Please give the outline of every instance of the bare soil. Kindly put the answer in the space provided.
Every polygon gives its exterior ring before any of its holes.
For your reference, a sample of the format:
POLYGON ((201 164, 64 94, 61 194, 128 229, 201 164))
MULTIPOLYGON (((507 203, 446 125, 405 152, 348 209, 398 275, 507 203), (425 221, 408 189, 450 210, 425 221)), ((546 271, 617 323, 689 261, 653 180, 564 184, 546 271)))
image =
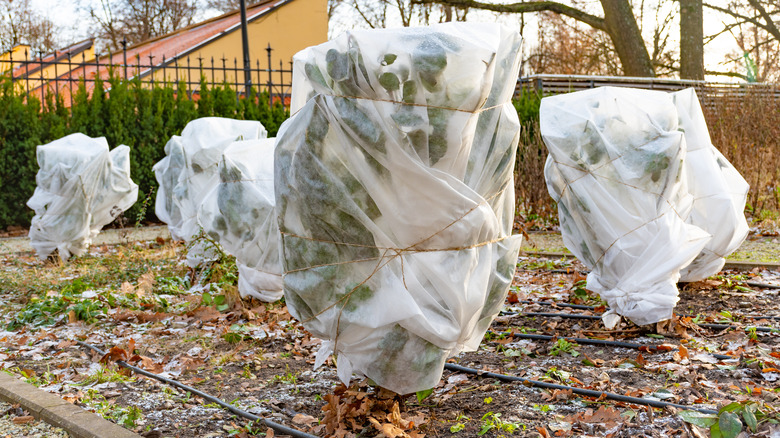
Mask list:
MULTIPOLYGON (((429 397, 392 394, 361 381, 346 389, 338 380, 332 360, 313 370, 314 356, 321 343, 290 317, 283 302, 271 304, 239 299, 228 275, 189 272, 182 264, 185 249, 174 241, 162 240, 100 246, 64 265, 40 261, 31 254, 5 256, 0 263, 0 368, 149 437, 247 437, 273 433, 196 396, 152 379, 126 374, 113 363, 119 358, 206 392, 250 412, 319 436, 391 437, 608 436, 616 437, 707 436, 708 430, 683 422, 676 409, 657 409, 600 398, 581 397, 566 391, 550 391, 447 370, 429 397), (42 302, 61 310, 46 321, 22 319, 46 313, 42 302), (75 343, 79 339, 110 352, 105 358, 75 343), (83 307, 88 299, 100 304, 100 311, 91 316, 83 307), (56 307, 54 297, 66 297, 66 303, 56 307), (224 306, 214 299, 223 295, 224 306), (207 286, 196 286, 200 278, 207 286)), ((675 322, 639 327, 624 321, 614 330, 606 330, 600 320, 523 316, 524 311, 598 315, 601 309, 581 310, 539 304, 550 302, 600 306, 600 299, 582 288, 584 266, 575 261, 521 256, 512 288, 504 308, 478 350, 453 357, 450 361, 479 370, 639 397, 650 397, 714 410, 733 402, 751 405, 767 415, 753 436, 777 436, 780 430, 768 420, 778 416, 780 389, 780 333, 745 330, 752 325, 780 329, 779 319, 752 319, 747 316, 780 316, 780 272, 758 269, 748 272, 726 271, 703 282, 682 285, 675 322), (511 332, 635 342, 662 348, 655 351, 518 339, 511 332), (703 329, 695 323, 729 323, 737 328, 722 330, 703 329), (733 360, 715 359, 712 353, 733 355, 733 360)))

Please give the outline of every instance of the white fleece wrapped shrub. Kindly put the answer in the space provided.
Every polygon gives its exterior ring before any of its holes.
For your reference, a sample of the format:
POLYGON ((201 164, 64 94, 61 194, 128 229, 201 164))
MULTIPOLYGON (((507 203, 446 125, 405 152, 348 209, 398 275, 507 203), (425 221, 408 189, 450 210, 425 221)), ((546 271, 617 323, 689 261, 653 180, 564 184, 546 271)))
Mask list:
POLYGON ((677 284, 684 269, 688 278, 702 278, 715 273, 722 267, 722 256, 739 246, 744 235, 739 223, 747 186, 730 185, 741 178, 711 144, 695 93, 688 91, 672 94, 656 91, 605 87, 596 89, 544 98, 540 108, 541 133, 550 153, 545 166, 545 176, 549 192, 558 204, 563 243, 591 270, 586 286, 601 296, 611 306, 603 320, 608 327, 614 327, 622 314, 638 324, 648 324, 671 318, 678 296, 677 284))
POLYGON ((225 149, 233 142, 239 140, 254 140, 264 138, 268 135, 261 123, 256 121, 246 121, 214 117, 207 117, 194 120, 188 123, 179 136, 173 136, 165 146, 166 156, 153 167, 159 186, 156 200, 155 211, 157 217, 168 225, 171 234, 174 239, 183 240, 188 244, 187 263, 190 267, 195 267, 207 260, 213 260, 217 257, 212 247, 204 241, 194 239, 201 233, 201 227, 198 221, 198 211, 206 195, 216 187, 220 181, 218 168, 225 149))
POLYGON ((689 88, 672 94, 679 118, 679 129, 683 131, 687 147, 685 163, 689 191, 694 198, 692 210, 686 221, 701 228, 711 234, 712 238, 693 262, 681 271, 681 281, 685 282, 702 280, 719 272, 725 264, 725 257, 737 250, 747 237, 749 229, 744 213, 749 186, 742 176, 711 142, 707 126, 699 101, 693 88, 689 88))
POLYGON ((130 178, 129 147, 124 145, 119 146, 110 151, 106 138, 91 138, 83 134, 76 133, 37 147, 37 158, 39 170, 36 176, 37 186, 27 205, 35 211, 29 233, 31 244, 40 258, 45 259, 56 249, 61 259, 66 260, 72 255, 81 255, 104 226, 110 223, 136 202, 139 188, 130 178))
POLYGON ((282 297, 282 275, 279 232, 276 218, 273 180, 275 171, 273 166, 275 138, 236 141, 226 147, 218 164, 219 183, 204 198, 199 208, 198 219, 205 233, 221 246, 224 251, 235 256, 238 269, 238 288, 242 297, 251 296, 266 302, 276 301, 282 297))
POLYGON ((331 352, 337 356, 339 378, 347 383, 354 371, 399 394, 432 388, 440 379, 445 360, 459 352, 475 350, 504 300, 516 266, 521 237, 511 235, 514 213, 513 169, 519 132, 519 119, 510 101, 518 75, 520 36, 497 25, 460 23, 427 27, 348 32, 333 41, 301 51, 294 58, 293 117, 281 126, 276 150, 275 193, 282 241, 285 297, 289 310, 313 334, 325 340, 317 358, 320 365, 331 352))

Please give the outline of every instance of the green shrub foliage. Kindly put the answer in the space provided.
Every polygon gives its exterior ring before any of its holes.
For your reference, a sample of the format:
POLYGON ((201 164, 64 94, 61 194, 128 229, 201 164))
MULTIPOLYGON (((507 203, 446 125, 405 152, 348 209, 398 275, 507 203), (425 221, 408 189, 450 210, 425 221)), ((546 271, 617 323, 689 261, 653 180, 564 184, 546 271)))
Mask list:
POLYGON ((97 79, 91 92, 83 81, 73 90, 73 101, 69 108, 62 97, 47 91, 42 102, 32 93, 28 96, 18 83, 14 84, 7 75, 0 78, 0 229, 11 225, 28 226, 34 213, 25 205, 36 187, 35 176, 37 172, 36 146, 50 142, 71 133, 80 132, 93 137, 106 137, 111 148, 126 143, 131 149, 131 176, 139 186, 139 201, 124 215, 132 223, 140 216, 147 220, 156 220, 153 207, 157 184, 151 167, 164 156, 164 146, 172 135, 179 135, 188 122, 199 117, 214 116, 261 121, 271 136, 275 136, 281 123, 289 117, 289 111, 277 102, 270 106, 267 92, 257 93, 253 88, 248 98, 237 98, 233 88, 227 84, 209 87, 203 77, 199 92, 189 93, 183 82, 176 84, 167 83, 143 84, 137 80, 124 81, 114 74, 106 80, 97 79), (144 210, 143 203, 149 195, 151 199, 144 210))

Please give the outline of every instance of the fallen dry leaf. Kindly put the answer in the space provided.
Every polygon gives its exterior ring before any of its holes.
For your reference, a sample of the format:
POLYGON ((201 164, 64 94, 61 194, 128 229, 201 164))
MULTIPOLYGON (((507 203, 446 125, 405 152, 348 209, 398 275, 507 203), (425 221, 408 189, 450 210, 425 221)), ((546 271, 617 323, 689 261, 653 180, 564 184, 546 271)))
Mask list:
POLYGON ((25 416, 14 417, 13 419, 13 423, 18 425, 22 424, 26 424, 31 422, 34 421, 34 417, 30 415, 25 416))
POLYGON ((381 423, 373 417, 368 416, 368 419, 371 424, 387 438, 404 438, 408 437, 404 430, 390 423, 381 423))
POLYGON ((306 414, 298 413, 292 418, 292 422, 295 424, 307 426, 308 427, 317 422, 318 420, 314 417, 306 414))
POLYGON ((203 306, 195 309, 187 315, 204 322, 211 322, 220 318, 224 315, 213 307, 203 307, 203 306))
POLYGON ((126 351, 118 346, 113 346, 100 360, 101 363, 105 363, 114 362, 122 360, 123 361, 128 359, 128 355, 126 351))

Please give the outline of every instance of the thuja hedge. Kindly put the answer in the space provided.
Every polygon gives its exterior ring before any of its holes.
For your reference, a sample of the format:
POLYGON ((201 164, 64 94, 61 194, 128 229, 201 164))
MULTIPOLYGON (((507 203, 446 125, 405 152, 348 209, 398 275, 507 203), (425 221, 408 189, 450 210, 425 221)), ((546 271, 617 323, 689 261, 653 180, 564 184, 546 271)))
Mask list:
POLYGON ((270 108, 267 93, 251 93, 249 98, 236 99, 236 93, 227 85, 210 87, 202 80, 198 94, 191 100, 183 84, 157 84, 151 87, 136 80, 126 81, 113 77, 104 82, 97 78, 91 94, 83 82, 74 91, 72 106, 67 107, 61 98, 50 92, 42 102, 33 95, 28 96, 6 76, 0 79, 0 229, 12 225, 28 226, 34 213, 25 205, 36 187, 35 176, 37 172, 36 147, 75 132, 80 132, 93 137, 106 137, 111 148, 126 143, 131 149, 131 176, 139 186, 139 200, 132 209, 125 213, 125 219, 132 222, 142 219, 154 220, 154 201, 157 184, 151 167, 164 156, 164 146, 173 134, 179 134, 188 122, 199 117, 216 116, 259 121, 265 126, 271 137, 275 135, 279 126, 290 114, 279 102, 270 108))

